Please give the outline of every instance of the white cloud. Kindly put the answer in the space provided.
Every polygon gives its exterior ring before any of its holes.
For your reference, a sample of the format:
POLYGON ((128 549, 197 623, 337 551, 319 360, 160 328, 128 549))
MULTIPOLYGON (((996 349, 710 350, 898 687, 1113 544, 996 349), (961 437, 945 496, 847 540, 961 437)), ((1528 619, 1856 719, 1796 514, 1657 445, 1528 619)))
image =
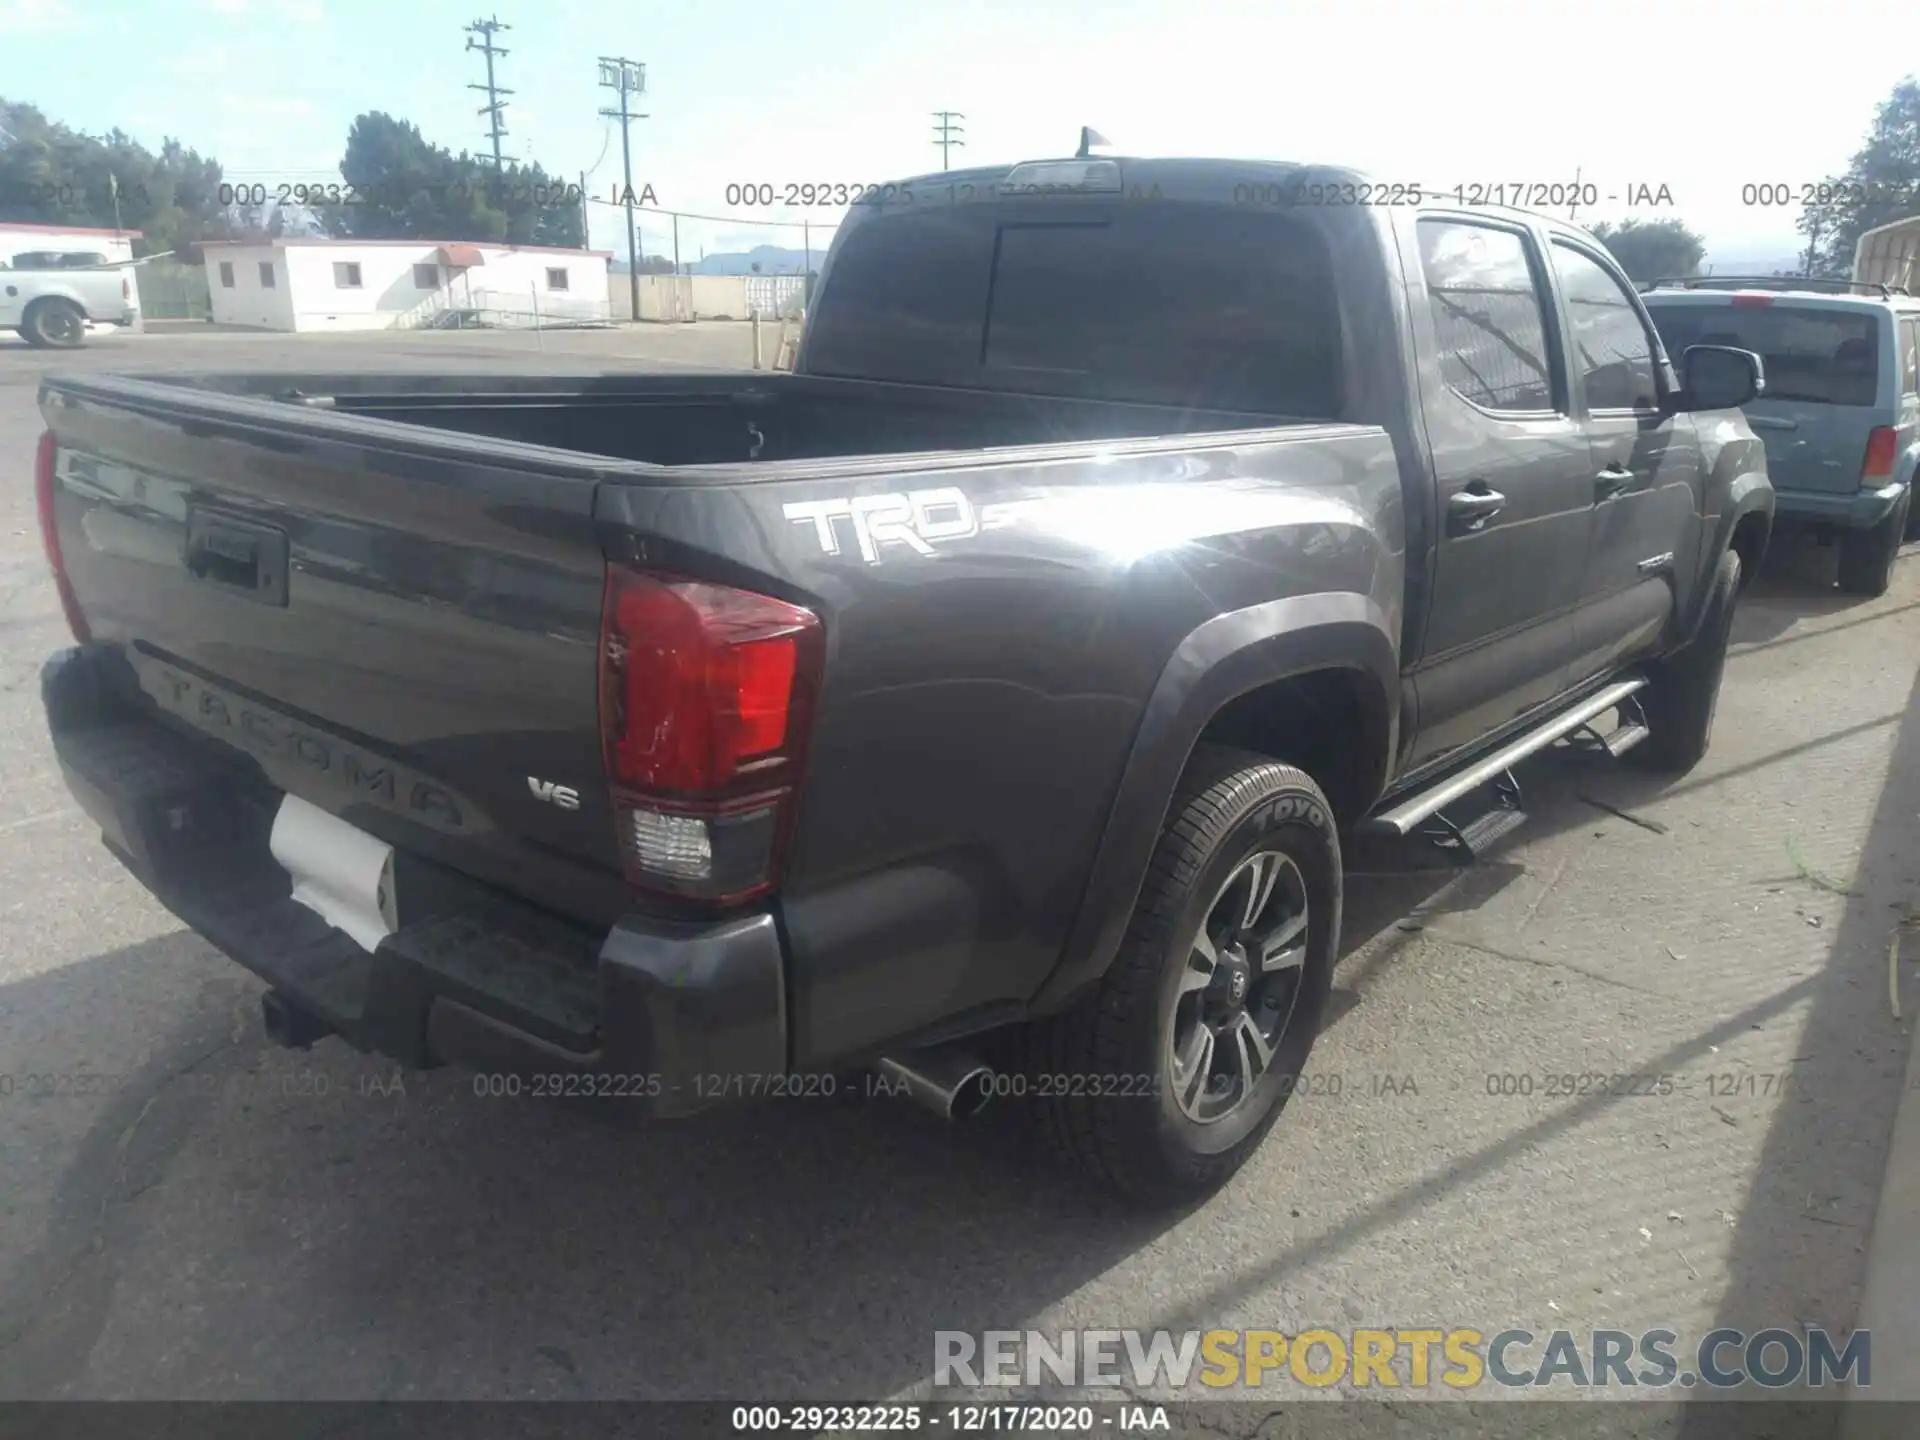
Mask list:
POLYGON ((317 23, 324 18, 324 0, 279 0, 278 9, 286 18, 303 23, 317 23))
POLYGON ((209 8, 219 13, 230 15, 236 15, 244 13, 248 7, 249 0, 207 0, 209 8))
POLYGON ((164 68, 168 73, 184 77, 193 77, 224 73, 228 71, 230 59, 229 52, 223 46, 209 46, 199 48, 165 62, 164 68))
POLYGON ((68 27, 74 20, 74 13, 64 0, 5 0, 0 5, 0 36, 45 33, 68 27))
POLYGON ((220 105, 228 118, 272 120, 278 118, 303 117, 312 113, 312 104, 305 98, 293 96, 253 95, 229 94, 221 97, 220 105))

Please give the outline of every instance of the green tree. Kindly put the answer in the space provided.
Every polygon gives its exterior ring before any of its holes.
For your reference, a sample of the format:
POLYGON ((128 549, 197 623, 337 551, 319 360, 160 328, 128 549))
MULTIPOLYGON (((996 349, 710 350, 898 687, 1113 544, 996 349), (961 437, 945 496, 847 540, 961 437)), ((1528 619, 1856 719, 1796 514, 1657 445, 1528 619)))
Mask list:
POLYGON ((1843 174, 1813 188, 1813 202, 1804 206, 1796 224, 1800 234, 1808 238, 1816 275, 1845 277, 1851 274, 1855 248, 1861 235, 1870 229, 1920 213, 1920 83, 1910 76, 1898 84, 1878 109, 1866 141, 1843 174))
POLYGON ((1677 220, 1641 221, 1630 219, 1617 226, 1605 221, 1592 227, 1592 233, 1603 242, 1631 279, 1637 282, 1648 282, 1665 277, 1688 277, 1697 274, 1705 252, 1705 239, 1677 220))
POLYGON ((507 164, 497 173, 490 162, 463 152, 457 155, 426 140, 416 125, 383 112, 366 112, 353 121, 340 167, 342 178, 352 190, 351 202, 325 208, 324 217, 333 233, 364 238, 411 238, 579 247, 584 242, 578 190, 553 177, 537 164, 507 164))
POLYGON ((221 233, 222 216, 218 198, 220 164, 168 137, 156 154, 117 129, 97 138, 52 120, 34 106, 0 101, 0 128, 8 138, 0 143, 0 221, 108 228, 118 225, 143 232, 135 246, 137 253, 148 254, 176 249, 194 239, 221 233))

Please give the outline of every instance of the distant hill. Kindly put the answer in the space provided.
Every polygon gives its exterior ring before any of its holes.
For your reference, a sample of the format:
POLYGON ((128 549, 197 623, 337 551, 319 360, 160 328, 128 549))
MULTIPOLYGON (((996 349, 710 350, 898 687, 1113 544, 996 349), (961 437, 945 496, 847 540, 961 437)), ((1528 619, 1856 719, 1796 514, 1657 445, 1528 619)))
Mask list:
MULTIPOLYGON (((691 273, 701 275, 744 275, 754 273, 756 263, 761 274, 800 274, 805 272, 809 254, 804 249, 762 245, 743 253, 712 253, 689 267, 691 273)), ((825 255, 826 245, 823 236, 823 243, 811 251, 811 264, 817 271, 825 255)))
POLYGON ((1766 277, 1778 274, 1800 274, 1804 266, 1804 255, 1788 255, 1769 258, 1723 258, 1710 254, 1702 264, 1701 273, 1740 276, 1757 276, 1766 277))
MULTIPOLYGON (((683 261, 687 274, 707 276, 742 276, 756 273, 770 275, 804 273, 808 256, 805 250, 762 245, 743 253, 714 253, 696 261, 683 261)), ((642 273, 670 273, 671 261, 649 253, 642 261, 642 273)), ((818 272, 826 253, 825 238, 810 254, 812 268, 818 272)), ((610 263, 613 273, 623 275, 628 272, 625 257, 617 257, 610 263)))

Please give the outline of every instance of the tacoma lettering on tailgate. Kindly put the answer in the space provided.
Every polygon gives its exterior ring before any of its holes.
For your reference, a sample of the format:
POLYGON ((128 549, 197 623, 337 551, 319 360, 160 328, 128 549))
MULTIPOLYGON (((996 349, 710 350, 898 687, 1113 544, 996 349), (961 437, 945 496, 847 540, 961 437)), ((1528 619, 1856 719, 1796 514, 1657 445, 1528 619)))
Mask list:
POLYGON ((393 760, 369 752, 132 649, 127 654, 145 692, 168 713, 255 756, 272 782, 297 793, 311 777, 321 777, 346 799, 373 805, 446 834, 470 834, 486 822, 479 807, 450 789, 393 760))

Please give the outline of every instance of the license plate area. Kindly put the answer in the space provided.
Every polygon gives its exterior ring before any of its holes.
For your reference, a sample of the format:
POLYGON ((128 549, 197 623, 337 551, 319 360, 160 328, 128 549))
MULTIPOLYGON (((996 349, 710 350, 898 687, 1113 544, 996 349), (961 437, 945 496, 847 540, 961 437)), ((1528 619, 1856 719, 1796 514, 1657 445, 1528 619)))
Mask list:
POLYGON ((293 879, 291 899, 314 911, 370 953, 397 930, 398 899, 392 846, 291 793, 278 806, 270 838, 271 855, 293 879))

